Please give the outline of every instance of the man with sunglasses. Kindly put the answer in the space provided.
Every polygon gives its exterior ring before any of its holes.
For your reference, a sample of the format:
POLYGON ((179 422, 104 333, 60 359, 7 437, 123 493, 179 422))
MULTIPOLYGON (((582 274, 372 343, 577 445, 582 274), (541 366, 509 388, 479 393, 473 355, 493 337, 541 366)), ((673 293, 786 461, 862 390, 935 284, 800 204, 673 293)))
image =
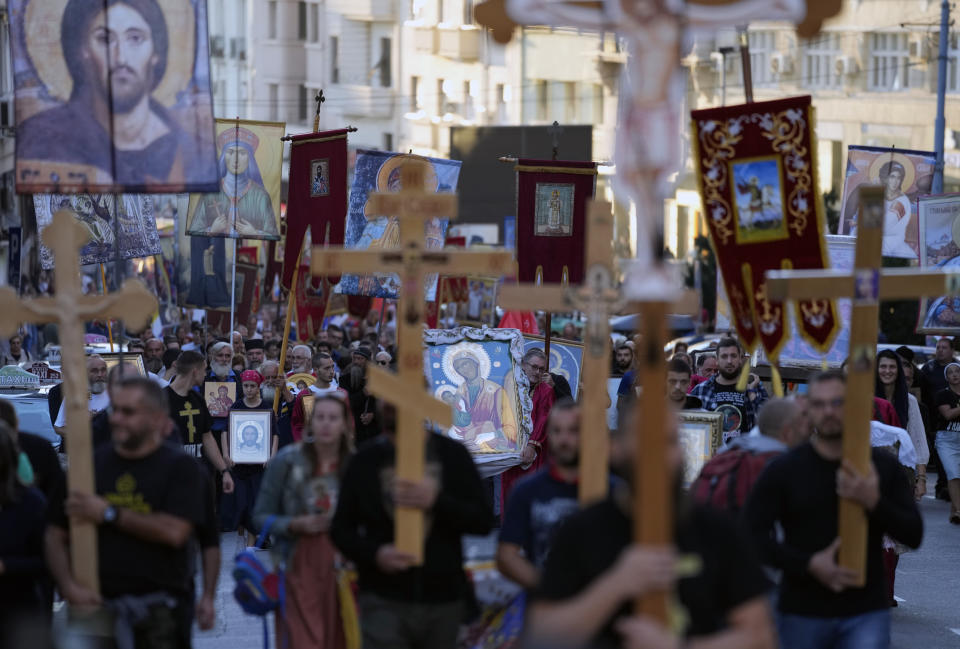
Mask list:
POLYGON ((842 457, 843 419, 846 386, 843 372, 826 371, 810 379, 808 395, 809 416, 813 431, 812 439, 772 461, 756 483, 745 506, 744 519, 756 543, 762 561, 783 571, 778 600, 778 627, 782 649, 816 649, 822 647, 866 647, 886 649, 890 642, 889 600, 885 585, 882 551, 884 534, 910 547, 919 548, 923 533, 923 522, 913 498, 913 492, 895 456, 874 447, 870 468, 864 476, 842 457), (866 579, 864 587, 856 587, 856 573, 837 564, 838 539, 838 496, 861 504, 867 513, 868 524, 866 579))
POLYGON ((385 369, 389 367, 392 361, 392 357, 387 351, 381 351, 376 354, 375 359, 377 365, 385 369))

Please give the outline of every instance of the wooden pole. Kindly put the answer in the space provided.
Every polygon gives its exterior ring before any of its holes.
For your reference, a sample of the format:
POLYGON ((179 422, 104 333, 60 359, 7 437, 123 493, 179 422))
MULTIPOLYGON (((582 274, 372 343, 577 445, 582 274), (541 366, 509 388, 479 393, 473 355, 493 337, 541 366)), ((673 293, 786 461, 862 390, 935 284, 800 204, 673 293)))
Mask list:
MULTIPOLYGON (((102 295, 107 295, 107 290, 105 274, 105 267, 103 263, 99 263, 102 287, 102 295)), ((110 352, 114 354, 114 345, 112 333, 112 324, 108 318, 106 322, 108 330, 108 335, 110 347, 110 352)))
MULTIPOLYGON (((879 311, 879 270, 882 260, 883 215, 883 190, 878 187, 861 187, 854 274, 857 279, 851 313, 851 345, 844 410, 843 457, 851 461, 856 471, 865 476, 869 472, 871 447, 870 422, 872 418, 876 347, 879 311)), ((841 542, 838 558, 839 564, 858 573, 858 585, 862 587, 866 579, 867 543, 868 528, 866 514, 862 506, 852 500, 840 499, 838 529, 841 542)))
MULTIPOLYGON (((285 381, 285 362, 288 348, 292 314, 295 309, 296 295, 296 291, 302 254, 302 248, 298 255, 297 262, 292 276, 282 341, 279 362, 279 369, 278 376, 285 381)), ((279 409, 279 401, 283 390, 281 385, 281 389, 277 390, 274 397, 273 410, 276 415, 279 409)))
MULTIPOLYGON (((668 455, 668 437, 674 433, 668 430, 669 411, 663 399, 666 371, 663 347, 666 336, 666 323, 669 305, 664 302, 642 302, 638 309, 642 316, 644 339, 638 351, 638 374, 642 388, 636 416, 636 450, 633 460, 633 513, 634 541, 640 545, 666 548, 673 544, 673 501, 671 487, 673 481, 666 459, 668 455)), ((668 590, 646 594, 635 603, 637 612, 666 624, 669 620, 668 609, 668 590)))
POLYGON ((752 103, 754 100, 753 93, 752 66, 750 57, 748 32, 746 26, 738 28, 738 35, 743 75, 744 87, 745 103, 752 103))

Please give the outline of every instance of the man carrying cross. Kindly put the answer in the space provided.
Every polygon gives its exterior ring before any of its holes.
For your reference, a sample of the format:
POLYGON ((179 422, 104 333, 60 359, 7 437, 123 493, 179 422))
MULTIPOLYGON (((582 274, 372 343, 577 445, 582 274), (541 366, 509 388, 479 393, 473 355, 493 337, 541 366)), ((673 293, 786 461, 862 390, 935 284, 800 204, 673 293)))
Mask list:
POLYGON ((764 562, 784 571, 778 598, 780 642, 783 649, 814 649, 827 646, 868 646, 875 649, 888 648, 890 640, 889 597, 885 589, 882 550, 884 533, 912 548, 918 548, 924 529, 911 488, 894 455, 873 448, 868 474, 859 474, 842 455, 846 380, 842 372, 828 371, 813 377, 808 384, 809 414, 814 433, 810 441, 774 460, 756 483, 743 514, 764 562), (862 505, 868 514, 866 582, 860 587, 856 572, 838 564, 838 496, 862 505), (782 528, 782 542, 774 531, 775 523, 782 528))
MULTIPOLYGON (((706 508, 691 506, 679 509, 675 529, 676 549, 631 545, 632 533, 630 483, 639 476, 632 475, 637 445, 634 417, 641 416, 635 408, 622 417, 622 424, 611 440, 611 469, 625 481, 617 485, 610 497, 572 515, 556 535, 530 607, 528 631, 536 649, 643 647, 647 649, 697 648, 701 642, 713 648, 740 649, 744 647, 771 649, 776 646, 766 595, 768 584, 744 534, 730 520, 706 508), (679 625, 671 631, 650 618, 630 615, 631 604, 637 596, 674 589, 678 592, 671 617, 679 625)), ((668 435, 668 467, 675 480, 675 499, 681 503, 682 451, 678 443, 674 423, 668 435)))

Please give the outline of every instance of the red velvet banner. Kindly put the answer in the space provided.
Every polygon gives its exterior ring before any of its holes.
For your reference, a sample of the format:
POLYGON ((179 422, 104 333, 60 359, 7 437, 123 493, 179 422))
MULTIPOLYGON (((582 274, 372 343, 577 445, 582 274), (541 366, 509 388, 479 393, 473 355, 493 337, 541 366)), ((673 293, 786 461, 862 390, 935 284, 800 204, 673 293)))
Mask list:
POLYGON ((297 340, 302 341, 312 340, 322 327, 328 299, 333 285, 323 277, 311 277, 309 266, 301 264, 296 290, 296 304, 297 340))
POLYGON ((566 270, 568 283, 575 284, 581 283, 584 272, 586 204, 595 194, 596 164, 592 162, 519 159, 517 167, 517 222, 516 229, 519 282, 534 282, 538 269, 542 269, 542 282, 547 283, 561 283, 566 270))
MULTIPOLYGON (((745 346, 752 350, 760 342, 770 359, 775 361, 788 334, 785 304, 767 299, 765 272, 774 269, 821 269, 828 264, 823 234, 825 229, 815 152, 814 119, 810 96, 692 111, 692 132, 696 150, 697 170, 704 213, 730 302, 733 318, 745 346)), ((826 353, 839 326, 835 305, 829 299, 800 302, 796 310, 798 331, 815 347, 826 353)))
MULTIPOLYGON (((286 238, 284 244, 284 261, 281 282, 285 288, 289 288, 297 258, 302 247, 306 229, 310 227, 313 245, 322 245, 326 234, 328 245, 343 246, 347 203, 347 129, 305 134, 293 137, 289 169, 289 187, 286 217, 286 238)), ((340 278, 329 278, 334 285, 340 278)))

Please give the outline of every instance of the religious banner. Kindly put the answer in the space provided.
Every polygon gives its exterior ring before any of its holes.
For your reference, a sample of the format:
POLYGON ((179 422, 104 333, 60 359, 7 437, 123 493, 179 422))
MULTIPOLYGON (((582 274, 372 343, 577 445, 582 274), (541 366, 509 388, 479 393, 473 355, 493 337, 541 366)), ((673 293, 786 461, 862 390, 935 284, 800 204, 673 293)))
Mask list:
POLYGON ((535 282, 541 275, 543 283, 581 283, 584 272, 586 205, 594 196, 596 176, 596 163, 590 162, 520 159, 517 165, 517 199, 516 244, 520 282, 535 282))
MULTIPOLYGON (((155 220, 153 196, 148 195, 76 194, 72 195, 54 194, 35 194, 33 200, 39 233, 52 223, 53 214, 63 209, 71 210, 79 223, 89 232, 90 240, 80 251, 80 261, 81 265, 113 262, 119 256, 123 259, 139 258, 160 254, 160 244, 155 220)), ((51 251, 42 244, 39 251, 41 266, 45 269, 53 269, 54 261, 51 251)))
POLYGON ((309 263, 303 263, 301 267, 296 289, 296 307, 297 340, 302 341, 313 340, 315 336, 322 328, 325 312, 332 288, 326 277, 310 275, 309 263))
MULTIPOLYGON (((360 250, 386 249, 397 247, 399 240, 399 222, 396 217, 368 214, 368 195, 377 192, 396 192, 401 188, 400 171, 406 164, 424 165, 424 191, 440 193, 454 193, 458 182, 461 162, 429 158, 413 155, 361 150, 357 156, 346 224, 345 247, 360 250)), ((374 297, 397 298, 400 284, 396 274, 378 274, 362 276, 344 274, 337 288, 339 293, 374 297)), ((425 248, 430 249, 443 248, 448 223, 446 219, 435 218, 427 224, 425 231, 425 248)), ((436 299, 436 274, 427 277, 425 284, 425 299, 430 302, 436 299)), ((314 236, 314 246, 321 242, 314 236)))
POLYGON ((19 292, 20 285, 21 269, 22 231, 22 227, 12 227, 8 229, 8 253, 7 284, 19 292))
POLYGON ((866 185, 881 185, 884 190, 884 222, 882 256, 915 259, 920 257, 920 241, 916 203, 919 196, 929 192, 932 184, 935 162, 935 153, 929 152, 861 146, 849 146, 841 210, 840 234, 856 235, 859 200, 859 187, 866 185))
MULTIPOLYGON (((557 340, 553 338, 550 345, 550 357, 548 365, 550 372, 561 376, 566 379, 571 389, 573 398, 577 398, 581 374, 581 368, 583 356, 583 343, 557 340)), ((525 353, 533 349, 544 350, 545 344, 544 337, 532 334, 524 334, 524 349, 525 353)))
MULTIPOLYGON (((960 194, 920 196, 918 204, 920 246, 920 266, 929 269, 942 269, 949 272, 957 272, 960 268, 960 194)), ((921 297, 921 303, 917 333, 926 334, 960 335, 960 296, 941 296, 936 298, 921 297)))
MULTIPOLYGON (((253 309, 256 298, 255 294, 258 277, 258 267, 238 261, 236 265, 236 284, 235 289, 236 303, 234 313, 234 325, 245 324, 252 314, 257 312, 253 309)), ((207 316, 208 326, 213 330, 219 330, 225 333, 230 329, 230 313, 229 304, 225 310, 207 310, 207 316)))
POLYGON ((304 134, 291 137, 288 202, 286 209, 286 235, 283 247, 283 271, 280 285, 289 289, 307 229, 310 228, 313 245, 340 246, 344 244, 344 232, 347 214, 347 129, 304 134))
MULTIPOLYGON (((759 342, 774 363, 787 337, 785 304, 768 299, 764 272, 775 269, 820 269, 825 267, 824 219, 813 154, 814 140, 813 110, 810 96, 692 111, 696 166, 705 215, 737 329, 746 348, 752 351, 759 342)), ((827 351, 839 327, 835 306, 829 299, 816 299, 798 303, 799 331, 818 350, 827 351)))
POLYGON ((424 369, 433 396, 449 404, 454 410, 453 426, 445 432, 448 436, 463 443, 471 453, 480 473, 485 477, 496 475, 520 463, 520 454, 532 429, 531 415, 532 403, 528 391, 528 383, 521 366, 525 341, 519 331, 511 329, 481 329, 462 327, 454 330, 428 330, 423 333, 426 346, 424 369))
POLYGON ((189 197, 183 193, 178 200, 176 231, 177 235, 176 257, 177 303, 181 306, 211 310, 230 311, 232 268, 234 263, 233 244, 228 242, 222 237, 211 237, 189 236, 186 231, 186 216, 189 197))
POLYGON ((105 3, 88 0, 12 0, 8 3, 16 101, 16 189, 18 193, 144 193, 217 191, 218 180, 210 80, 206 2, 158 0, 129 0, 105 3), (125 51, 123 63, 111 63, 110 55, 125 51))
POLYGON ((280 239, 280 195, 285 123, 218 119, 216 121, 219 185, 217 193, 192 194, 187 212, 187 233, 191 235, 276 240, 280 239))

